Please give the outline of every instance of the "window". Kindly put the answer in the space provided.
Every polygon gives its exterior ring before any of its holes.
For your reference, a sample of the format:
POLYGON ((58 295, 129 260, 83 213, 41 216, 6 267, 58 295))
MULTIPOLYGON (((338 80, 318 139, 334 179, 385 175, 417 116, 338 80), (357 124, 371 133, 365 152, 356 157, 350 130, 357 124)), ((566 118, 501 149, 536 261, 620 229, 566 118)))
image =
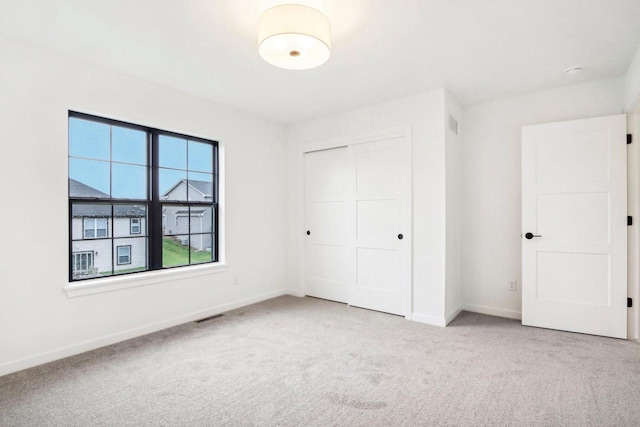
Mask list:
POLYGON ((123 246, 118 246, 117 249, 117 263, 118 265, 122 265, 131 264, 131 245, 127 245, 123 246))
POLYGON ((72 270, 75 275, 82 275, 89 274, 92 270, 93 266, 94 252, 92 251, 88 251, 86 252, 77 252, 73 253, 71 258, 72 262, 72 270))
POLYGON ((70 277, 71 281, 217 261, 218 186, 217 181, 217 142, 77 113, 69 112, 69 209, 70 241, 70 277))
POLYGON ((83 218, 83 231, 84 239, 104 238, 107 237, 107 224, 108 222, 106 218, 83 218))
POLYGON ((140 218, 131 218, 130 221, 130 234, 141 234, 141 231, 140 218))

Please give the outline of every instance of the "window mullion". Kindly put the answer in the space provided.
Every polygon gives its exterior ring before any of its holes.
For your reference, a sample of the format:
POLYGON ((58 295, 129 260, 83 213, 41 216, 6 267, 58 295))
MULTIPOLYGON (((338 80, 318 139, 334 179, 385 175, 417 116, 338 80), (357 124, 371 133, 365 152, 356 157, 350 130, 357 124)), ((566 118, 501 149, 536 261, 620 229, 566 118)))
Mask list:
POLYGON ((149 257, 150 269, 155 270, 162 268, 162 204, 160 203, 159 178, 159 145, 157 132, 150 132, 149 168, 151 185, 150 192, 150 207, 148 215, 149 217, 147 226, 148 230, 149 248, 150 255, 149 257))

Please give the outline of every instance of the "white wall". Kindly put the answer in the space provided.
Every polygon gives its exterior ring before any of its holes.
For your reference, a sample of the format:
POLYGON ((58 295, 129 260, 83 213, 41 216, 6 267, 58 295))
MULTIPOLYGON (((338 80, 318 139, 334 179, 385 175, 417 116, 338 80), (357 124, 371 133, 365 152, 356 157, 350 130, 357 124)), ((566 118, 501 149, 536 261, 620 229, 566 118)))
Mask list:
POLYGON ((640 111, 640 46, 638 46, 633 59, 627 71, 625 79, 625 101, 624 106, 626 111, 630 112, 633 111, 637 112, 640 111))
POLYGON ((447 323, 454 319, 461 309, 462 303, 461 262, 461 175, 462 125, 463 120, 461 107, 450 94, 446 91, 443 123, 445 124, 445 137, 446 217, 446 252, 445 307, 445 317, 447 323), (449 129, 449 115, 458 120, 458 135, 449 129))
POLYGON ((305 143, 341 137, 354 137, 374 131, 409 125, 412 129, 413 177, 413 319, 438 324, 444 324, 445 242, 445 201, 444 90, 437 90, 429 93, 398 99, 343 113, 291 125, 287 129, 288 152, 289 210, 291 214, 288 242, 289 250, 288 262, 290 286, 300 289, 302 282, 302 265, 298 241, 303 232, 302 220, 303 216, 301 178, 297 166, 297 145, 305 143))
POLYGON ((462 276, 464 308, 503 316, 519 318, 521 310, 521 183, 521 151, 520 134, 521 126, 623 113, 625 84, 624 78, 568 87, 500 101, 464 107, 464 132, 462 156, 462 276), (509 280, 518 279, 518 291, 514 292, 507 291, 509 280))
POLYGON ((189 320, 196 316, 283 293, 285 281, 284 244, 282 237, 285 233, 285 158, 283 126, 194 97, 52 52, 1 38, 2 65, 0 71, 0 145, 0 176, 5 204, 0 211, 0 224, 4 224, 0 262, 0 375, 15 370, 189 320), (69 298, 64 291, 68 276, 67 161, 67 114, 69 109, 216 140, 224 145, 226 160, 226 248, 229 267, 225 273, 212 274, 104 293, 69 298), (235 276, 239 276, 240 285, 233 285, 235 276))

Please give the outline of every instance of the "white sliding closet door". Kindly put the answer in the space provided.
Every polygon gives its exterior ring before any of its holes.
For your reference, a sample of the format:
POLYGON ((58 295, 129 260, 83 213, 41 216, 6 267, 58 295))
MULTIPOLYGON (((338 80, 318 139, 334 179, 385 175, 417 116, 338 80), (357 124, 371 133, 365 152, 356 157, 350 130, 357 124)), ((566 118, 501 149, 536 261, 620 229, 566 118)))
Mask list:
POLYGON ((408 145, 406 139, 395 139, 354 145, 349 147, 349 168, 352 200, 349 206, 348 215, 352 223, 349 270, 350 297, 349 304, 355 306, 401 315, 407 315, 408 292, 410 288, 411 253, 410 206, 410 161, 408 145))
POLYGON ((347 239, 346 206, 348 194, 347 183, 347 167, 348 159, 346 147, 305 153, 305 217, 307 235, 305 241, 305 278, 307 295, 342 302, 348 302, 347 267, 347 239))
POLYGON ((411 202, 410 143, 407 137, 399 137, 371 142, 359 143, 344 147, 306 153, 304 157, 305 175, 305 291, 307 295, 348 303, 354 306, 402 315, 409 315, 411 276, 411 202))

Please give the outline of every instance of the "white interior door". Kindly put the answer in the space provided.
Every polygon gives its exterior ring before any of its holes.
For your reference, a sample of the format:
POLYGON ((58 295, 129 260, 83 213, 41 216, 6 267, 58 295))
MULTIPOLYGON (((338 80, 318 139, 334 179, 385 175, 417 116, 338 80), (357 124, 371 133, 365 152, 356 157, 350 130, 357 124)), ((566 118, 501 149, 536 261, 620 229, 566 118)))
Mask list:
POLYGON ((307 295, 348 303, 347 266, 347 233, 346 210, 348 188, 347 181, 347 147, 305 153, 305 219, 307 235, 305 239, 305 290, 307 295))
POLYGON ((407 300, 410 287, 411 255, 410 186, 410 156, 408 140, 403 137, 387 140, 349 146, 349 167, 351 190, 351 200, 347 214, 351 223, 351 243, 349 247, 349 277, 350 289, 349 304, 355 306, 401 315, 407 315, 407 300))
POLYGON ((522 308, 522 324, 527 325, 621 338, 627 338, 627 298, 626 161, 626 119, 624 115, 618 115, 591 119, 524 127, 522 131, 522 255, 523 259, 522 308))

